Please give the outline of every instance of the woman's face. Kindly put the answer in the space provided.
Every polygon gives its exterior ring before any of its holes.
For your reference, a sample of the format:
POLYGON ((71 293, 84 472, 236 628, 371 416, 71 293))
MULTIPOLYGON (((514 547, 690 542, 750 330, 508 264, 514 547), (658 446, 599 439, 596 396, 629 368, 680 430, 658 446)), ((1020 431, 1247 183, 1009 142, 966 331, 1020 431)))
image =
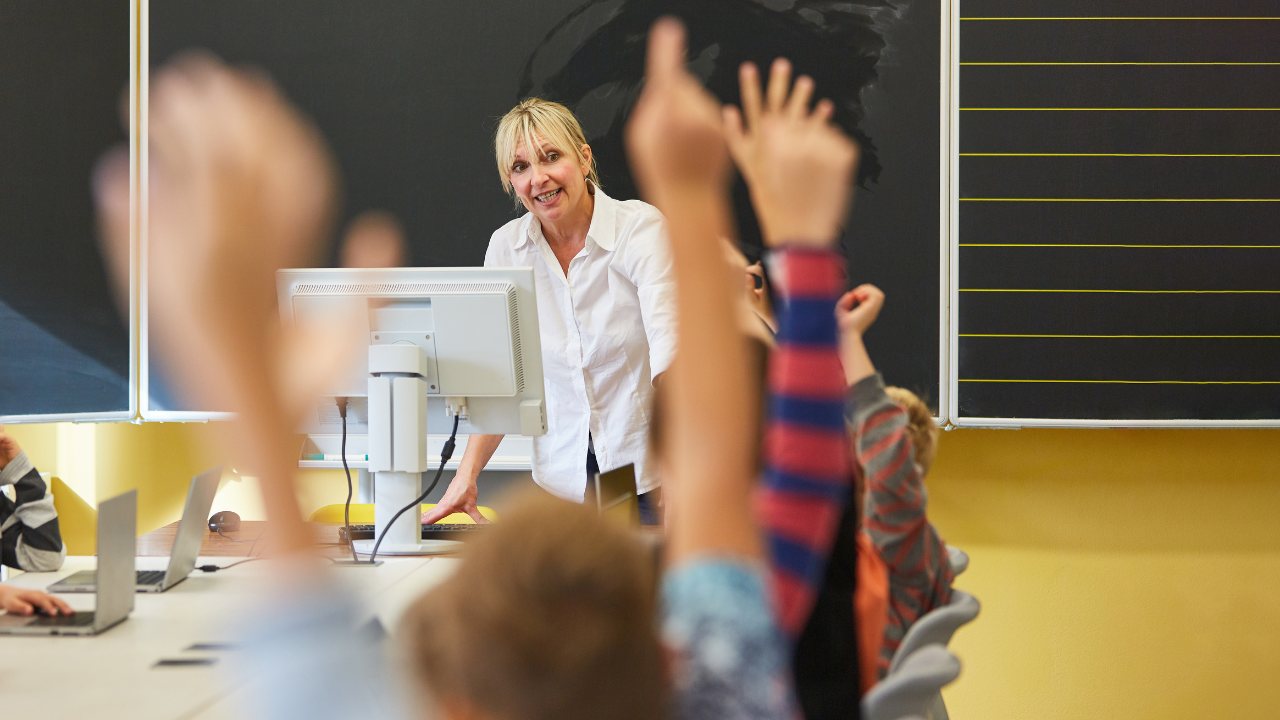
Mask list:
POLYGON ((516 148, 514 161, 509 171, 509 179, 521 203, 542 222, 553 224, 585 206, 588 193, 586 179, 590 166, 590 146, 582 145, 583 163, 577 163, 573 153, 544 141, 538 153, 530 153, 523 142, 516 148))

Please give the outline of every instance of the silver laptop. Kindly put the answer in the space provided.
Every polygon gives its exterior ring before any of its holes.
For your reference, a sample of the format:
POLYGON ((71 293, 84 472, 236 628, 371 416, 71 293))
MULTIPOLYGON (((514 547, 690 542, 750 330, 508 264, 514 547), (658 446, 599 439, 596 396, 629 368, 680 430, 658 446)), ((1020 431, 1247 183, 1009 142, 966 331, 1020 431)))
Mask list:
MULTIPOLYGON (((183 514, 177 531, 167 570, 136 571, 136 592, 154 593, 166 591, 186 578, 194 568, 206 529, 209 515, 222 473, 220 466, 194 477, 191 482, 183 514)), ((96 573, 90 570, 75 573, 50 586, 47 591, 61 593, 90 593, 96 591, 96 573)))
POLYGON ((103 502, 99 505, 97 537, 99 583, 94 612, 76 612, 71 615, 51 617, 42 615, 24 616, 9 614, 0 615, 0 635, 96 635, 125 620, 134 607, 134 566, 136 551, 136 490, 132 490, 103 502))

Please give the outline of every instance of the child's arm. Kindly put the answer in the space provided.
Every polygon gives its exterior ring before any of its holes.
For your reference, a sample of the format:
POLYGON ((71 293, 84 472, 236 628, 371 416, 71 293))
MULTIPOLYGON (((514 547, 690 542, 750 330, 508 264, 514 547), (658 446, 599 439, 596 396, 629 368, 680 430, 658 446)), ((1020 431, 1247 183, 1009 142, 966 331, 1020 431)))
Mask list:
POLYGON ((849 384, 844 415, 856 438, 856 460, 865 477, 864 527, 889 569, 891 583, 890 614, 881 659, 881 669, 885 671, 907 628, 920 614, 949 601, 952 575, 944 542, 926 517, 926 493, 920 469, 915 460, 915 446, 908 431, 908 413, 886 394, 883 380, 872 365, 861 336, 877 317, 885 295, 877 288, 865 284, 842 297, 837 312, 841 333, 841 354, 849 384))
POLYGON ((644 198, 664 212, 670 232, 675 285, 677 354, 660 387, 669 403, 661 429, 668 515, 667 571, 663 581, 663 639, 679 671, 671 718, 766 720, 796 717, 785 659, 785 646, 770 612, 767 588, 760 561, 763 549, 752 508, 755 413, 759 403, 749 378, 746 340, 735 323, 735 294, 741 292, 741 281, 725 262, 718 238, 729 233, 728 156, 721 131, 719 107, 684 67, 684 32, 678 23, 664 18, 651 31, 644 91, 627 128, 628 152, 644 198))
POLYGON ((0 494, 0 521, 7 521, 11 516, 15 522, 7 523, 0 537, 0 560, 6 565, 29 571, 44 572, 56 570, 61 567, 65 558, 65 550, 52 497, 43 479, 14 439, 0 425, 0 487, 12 485, 14 489, 14 500, 0 494))
POLYGON ((731 228, 728 192, 729 163, 716 102, 684 67, 684 30, 671 21, 660 21, 651 32, 644 90, 627 128, 628 152, 643 195, 665 215, 670 235, 676 292, 678 352, 662 388, 670 400, 670 422, 663 425, 663 445, 670 474, 663 486, 672 510, 668 517, 668 561, 674 566, 701 554, 758 558, 763 554, 750 503, 753 480, 751 461, 753 414, 745 341, 735 324, 734 283, 717 240, 731 228))
POLYGON ((857 156, 856 146, 828 123, 830 104, 822 100, 811 113, 807 105, 813 89, 812 80, 801 76, 792 87, 788 62, 775 61, 766 93, 761 93, 756 67, 747 63, 741 70, 742 111, 726 108, 726 132, 732 152, 748 184, 766 242, 776 250, 771 262, 775 287, 779 292, 777 348, 771 358, 768 382, 770 397, 765 443, 765 473, 758 508, 769 548, 779 624, 793 641, 799 637, 812 610, 851 485, 850 462, 841 409, 843 383, 837 351, 834 307, 844 283, 843 258, 833 250, 848 197, 857 156))

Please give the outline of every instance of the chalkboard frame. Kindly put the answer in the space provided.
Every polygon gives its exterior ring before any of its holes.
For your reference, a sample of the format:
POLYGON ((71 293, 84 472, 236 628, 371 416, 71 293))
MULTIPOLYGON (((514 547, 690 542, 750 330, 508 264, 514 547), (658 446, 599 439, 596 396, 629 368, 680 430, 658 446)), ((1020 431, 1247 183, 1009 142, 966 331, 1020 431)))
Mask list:
MULTIPOLYGON (((147 143, 138 143, 140 149, 136 176, 140 201, 137 237, 138 261, 135 265, 137 284, 136 320, 132 330, 139 335, 136 403, 140 420, 146 422, 199 422, 235 419, 236 415, 229 412, 156 410, 150 408, 151 388, 151 351, 149 327, 147 253, 149 234, 148 204, 150 185, 149 162, 149 149, 147 143)), ((150 5, 148 0, 135 0, 141 3, 141 12, 138 26, 140 41, 136 45, 138 63, 134 75, 139 86, 138 118, 136 125, 138 138, 146 138, 149 133, 150 43, 150 5)))
POLYGON ((129 99, 127 140, 130 165, 130 205, 128 307, 129 360, 128 381, 128 407, 119 410, 69 413, 0 414, 0 425, 64 422, 82 423, 139 421, 139 325, 137 321, 139 304, 139 279, 138 268, 140 257, 138 237, 140 187, 139 182, 139 96, 139 40, 141 36, 140 24, 145 16, 145 0, 129 0, 129 63, 128 95, 129 99))
POLYGON ((958 0, 941 0, 940 47, 939 130, 940 134, 939 187, 939 274, 939 395, 937 425, 948 429, 955 414, 953 403, 956 396, 952 381, 955 376, 951 366, 955 351, 952 346, 953 304, 952 295, 956 280, 951 268, 954 264, 956 190, 958 122, 956 110, 959 95, 955 91, 958 81, 958 35, 952 25, 958 17, 958 0))
POLYGON ((944 384, 947 407, 947 428, 976 428, 1017 429, 1025 427, 1087 428, 1280 428, 1280 419, 1103 419, 983 417, 962 415, 959 408, 959 270, 959 210, 960 110, 960 4, 959 0, 943 0, 950 8, 950 18, 943 23, 948 29, 950 62, 944 77, 949 77, 948 120, 944 125, 949 127, 948 153, 949 157, 949 262, 943 266, 949 268, 949 276, 944 295, 944 308, 948 308, 948 322, 944 323, 947 335, 947 379, 944 384))
MULTIPOLYGON (((938 176, 938 259, 939 263, 938 360, 938 411, 934 421, 943 428, 948 425, 953 398, 952 373, 949 362, 952 353, 950 324, 952 316, 950 304, 953 220, 952 216, 953 132, 952 90, 954 57, 952 19, 956 10, 956 0, 941 0, 939 4, 939 74, 938 97, 939 141, 938 176)), ((179 422, 199 422, 235 419, 234 413, 196 410, 164 410, 151 408, 152 371, 148 316, 146 251, 148 240, 146 206, 149 188, 147 145, 141 142, 138 179, 142 217, 138 232, 139 262, 135 264, 138 277, 138 296, 135 327, 130 329, 138 334, 138 371, 135 377, 138 387, 136 398, 138 421, 179 422)), ((138 69, 135 75, 140 88, 137 137, 145 137, 147 132, 147 110, 149 106, 150 38, 150 4, 148 0, 133 0, 141 6, 138 69)))

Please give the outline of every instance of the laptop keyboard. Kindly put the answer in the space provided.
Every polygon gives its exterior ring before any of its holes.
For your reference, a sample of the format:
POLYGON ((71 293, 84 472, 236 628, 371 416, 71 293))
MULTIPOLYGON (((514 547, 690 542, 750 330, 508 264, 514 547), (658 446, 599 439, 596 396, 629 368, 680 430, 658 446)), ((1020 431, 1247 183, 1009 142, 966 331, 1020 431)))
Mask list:
POLYGON ((76 612, 71 615, 49 616, 39 616, 33 619, 27 626, 60 627, 79 627, 93 625, 95 614, 94 612, 76 612))
MULTIPOLYGON (((450 524, 438 524, 422 525, 422 539, 457 540, 464 540, 475 532, 485 529, 485 525, 468 523, 450 524)), ((375 539, 375 524, 351 524, 352 537, 356 540, 375 539)), ((345 527, 338 527, 339 542, 344 544, 348 542, 345 527)))
POLYGON ((158 585, 162 583, 167 571, 157 570, 150 570, 148 571, 136 571, 136 584, 141 585, 158 585))

